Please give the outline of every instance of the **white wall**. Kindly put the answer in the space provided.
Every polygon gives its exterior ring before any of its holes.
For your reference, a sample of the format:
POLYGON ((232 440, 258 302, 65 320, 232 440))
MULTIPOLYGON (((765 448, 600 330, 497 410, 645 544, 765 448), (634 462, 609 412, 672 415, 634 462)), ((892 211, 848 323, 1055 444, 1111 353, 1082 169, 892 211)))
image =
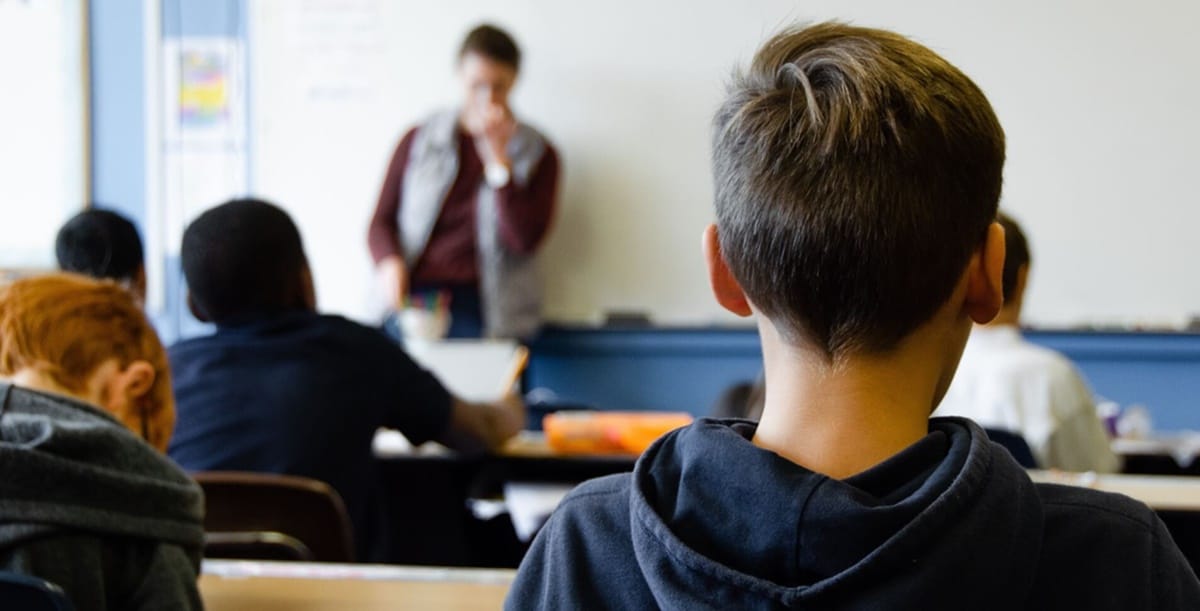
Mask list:
POLYGON ((82 45, 84 8, 78 1, 40 0, 21 2, 0 0, 0 268, 54 269, 54 237, 64 220, 87 204, 85 150, 87 141, 84 103, 86 96, 82 45))
POLYGON ((1198 167, 1200 43, 1192 30, 1200 20, 1200 4, 1179 0, 1115 3, 1021 0, 808 1, 752 0, 557 2, 546 0, 395 2, 383 0, 253 0, 251 29, 253 188, 288 207, 301 223, 325 308, 369 318, 371 274, 364 233, 392 146, 407 127, 432 109, 457 100, 453 61, 458 42, 470 25, 492 19, 515 33, 527 56, 514 104, 518 113, 543 129, 557 145, 566 163, 560 214, 543 254, 548 314, 558 320, 598 320, 608 309, 645 310, 662 323, 730 321, 708 297, 699 250, 699 232, 712 217, 707 127, 727 74, 779 25, 798 19, 840 18, 908 33, 932 47, 973 77, 990 97, 1009 137, 1004 205, 1029 227, 1035 259, 1029 318, 1042 324, 1178 322, 1200 310, 1200 280, 1189 273, 1200 252, 1193 228, 1200 220, 1190 183, 1198 167))

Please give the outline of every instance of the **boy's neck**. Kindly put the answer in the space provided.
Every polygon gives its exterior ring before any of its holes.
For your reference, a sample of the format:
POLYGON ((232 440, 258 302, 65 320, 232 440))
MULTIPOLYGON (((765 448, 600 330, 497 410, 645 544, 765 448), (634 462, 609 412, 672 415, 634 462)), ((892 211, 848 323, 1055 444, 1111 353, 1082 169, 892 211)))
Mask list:
POLYGON ((965 343, 968 324, 954 337, 917 338, 885 356, 848 356, 832 362, 782 342, 768 322, 762 326, 766 387, 763 416, 752 442, 808 469, 840 480, 863 472, 893 456, 928 434, 928 419, 948 384, 959 355, 955 353, 947 371, 945 341, 965 343))

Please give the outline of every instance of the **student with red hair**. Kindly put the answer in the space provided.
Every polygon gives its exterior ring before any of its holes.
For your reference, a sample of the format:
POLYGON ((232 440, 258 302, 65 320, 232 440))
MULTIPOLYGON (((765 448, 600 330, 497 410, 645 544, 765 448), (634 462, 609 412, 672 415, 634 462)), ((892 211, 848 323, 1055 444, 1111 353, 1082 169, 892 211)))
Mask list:
POLYGON ((175 411, 165 350, 130 292, 115 283, 62 274, 23 279, 0 290, 0 380, 0 428, 0 569, 32 574, 62 586, 79 609, 201 608, 196 583, 203 540, 201 494, 197 485, 163 455, 174 427, 175 411))

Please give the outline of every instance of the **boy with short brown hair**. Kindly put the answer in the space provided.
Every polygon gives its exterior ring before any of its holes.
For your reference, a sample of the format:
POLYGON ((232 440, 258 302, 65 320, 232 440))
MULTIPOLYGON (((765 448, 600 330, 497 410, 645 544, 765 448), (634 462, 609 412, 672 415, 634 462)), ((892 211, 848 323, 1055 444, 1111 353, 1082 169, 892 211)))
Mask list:
POLYGON ((995 223, 1004 159, 1004 132, 982 92, 968 77, 929 49, 891 32, 828 23, 787 29, 764 44, 747 70, 736 76, 715 118, 713 146, 717 224, 706 229, 704 243, 714 297, 739 316, 756 314, 764 352, 766 394, 761 422, 701 420, 662 438, 640 458, 633 473, 585 483, 565 499, 530 549, 507 602, 510 608, 828 609, 1197 608, 1200 585, 1154 512, 1127 498, 1088 490, 1034 484, 1012 458, 968 419, 928 419, 951 381, 972 324, 990 320, 1001 307, 1005 232, 995 223))

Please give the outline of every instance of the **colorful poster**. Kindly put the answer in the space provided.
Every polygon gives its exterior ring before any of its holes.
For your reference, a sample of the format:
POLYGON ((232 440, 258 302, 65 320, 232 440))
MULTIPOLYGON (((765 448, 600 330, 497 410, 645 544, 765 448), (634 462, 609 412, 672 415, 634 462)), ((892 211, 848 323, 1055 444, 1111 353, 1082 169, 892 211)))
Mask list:
POLYGON ((218 126, 230 119, 229 54, 212 49, 181 49, 179 58, 180 66, 180 80, 178 100, 178 112, 180 125, 184 129, 203 129, 218 126))
POLYGON ((247 187, 247 159, 245 125, 246 92, 241 42, 235 38, 213 37, 185 37, 165 40, 162 47, 162 145, 155 175, 155 188, 161 202, 155 210, 162 228, 160 244, 165 256, 178 255, 183 228, 198 213, 224 200, 245 194, 247 187))
POLYGON ((165 141, 170 144, 207 147, 240 148, 245 139, 245 129, 243 119, 246 102, 240 41, 230 38, 208 37, 185 37, 164 41, 162 58, 164 111, 163 116, 165 141))

